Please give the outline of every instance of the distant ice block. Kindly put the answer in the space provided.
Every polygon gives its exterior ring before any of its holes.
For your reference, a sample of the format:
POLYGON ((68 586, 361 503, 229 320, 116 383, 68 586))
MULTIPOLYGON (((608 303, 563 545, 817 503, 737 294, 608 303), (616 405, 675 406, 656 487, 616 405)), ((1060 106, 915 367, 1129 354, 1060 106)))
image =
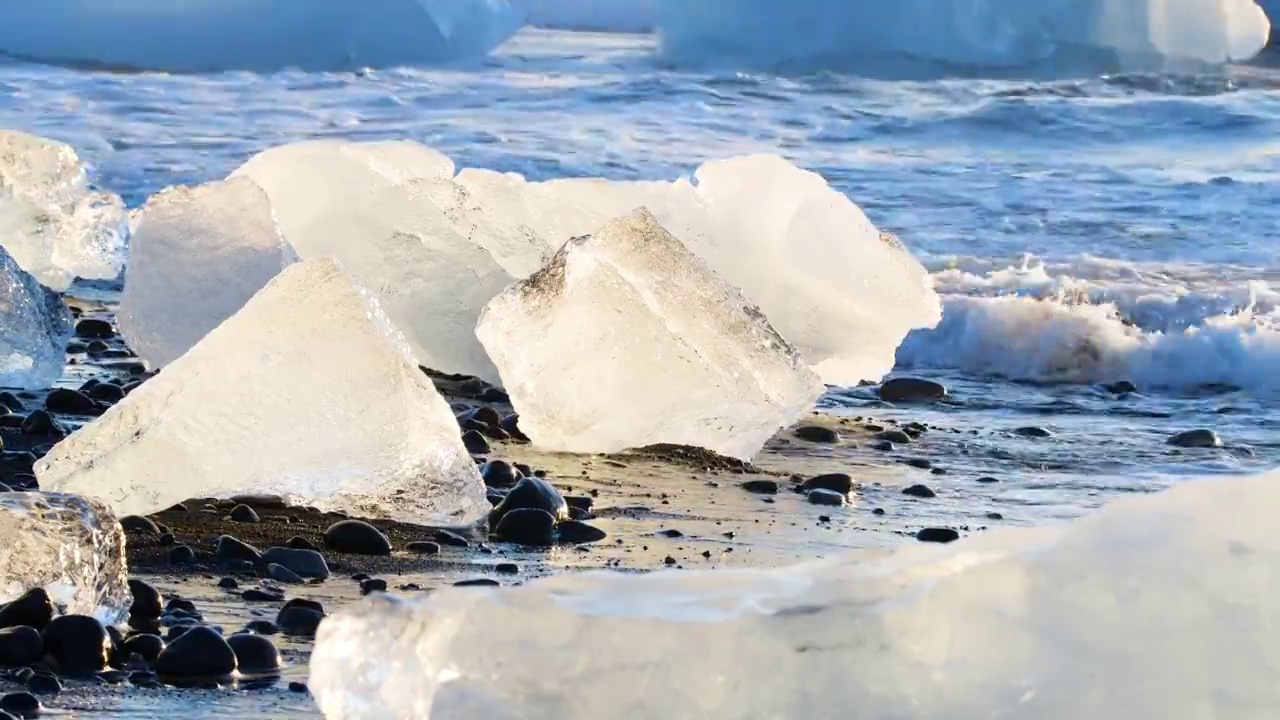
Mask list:
MULTIPOLYGON (((54 290, 65 290, 76 277, 88 279, 113 279, 119 274, 123 261, 126 227, 124 206, 118 195, 90 191, 85 169, 74 150, 68 145, 18 131, 0 130, 0 243, 23 269, 54 290)), ((0 35, 6 32, 4 20, 0 20, 0 35)), ((0 17, 9 10, 0 8, 0 17)))
POLYGON ((61 375, 64 367, 66 347, 73 331, 71 315, 60 296, 40 284, 29 274, 23 271, 0 245, 0 387, 13 387, 34 389, 50 387, 61 375))
POLYGON ((879 72, 893 61, 932 61, 948 65, 951 69, 1041 67, 1066 71, 1073 64, 1086 71, 1159 70, 1171 61, 1215 64, 1250 59, 1265 47, 1270 24, 1255 0, 1081 0, 1061 1, 993 0, 977 3, 967 0, 801 0, 793 3, 764 0, 660 0, 658 24, 666 59, 680 63, 794 67, 808 70, 829 68, 879 72))
POLYGON ((825 388, 793 347, 777 334, 758 309, 666 232, 646 211, 610 223, 594 235, 570 240, 543 270, 505 291, 485 308, 475 332, 501 371, 503 383, 520 415, 521 429, 541 447, 572 452, 610 452, 659 443, 686 444, 745 459, 752 457, 777 430, 799 419, 825 388))
POLYGON ((101 503, 72 495, 48 493, 0 493, 0 604, 12 601, 31 589, 44 588, 63 613, 91 615, 106 623, 114 623, 125 618, 132 600, 127 584, 124 534, 114 515, 101 503))
POLYGON ((420 364, 442 371, 473 374, 495 382, 498 374, 474 335, 474 327, 482 307, 514 280, 483 247, 457 231, 436 202, 437 197, 453 197, 453 163, 446 157, 415 143, 382 143, 366 144, 326 142, 276 148, 253 158, 233 176, 254 178, 266 188, 288 240, 302 258, 338 257, 346 271, 377 296, 384 311, 409 342, 420 364))
POLYGON ((542 720, 724 718, 840 717, 1005 719, 1014 720, 1269 718, 1279 706, 1280 544, 1272 522, 1280 500, 1280 474, 1265 477, 1187 482, 1166 493, 1123 500, 1067 527, 992 530, 949 545, 913 545, 884 556, 861 554, 778 570, 566 575, 501 590, 449 589, 408 600, 380 594, 328 618, 318 633, 309 686, 327 719, 488 717, 542 720))
POLYGON ((42 488, 101 499, 121 515, 151 513, 192 497, 228 497, 240 494, 277 494, 294 503, 371 517, 426 524, 472 522, 488 511, 483 484, 463 444, 452 411, 417 366, 406 345, 378 307, 331 259, 302 261, 287 268, 223 324, 98 419, 59 443, 35 468, 42 488))
POLYGON ((237 178, 190 188, 170 188, 150 198, 137 217, 131 240, 129 268, 117 315, 120 331, 127 344, 151 367, 161 367, 178 358, 215 327, 234 313, 283 268, 297 258, 277 227, 267 194, 249 178, 237 178))
POLYGON ((650 32, 655 28, 658 4, 658 0, 512 0, 514 5, 527 9, 527 23, 532 26, 557 29, 634 33, 650 32))
POLYGON ((79 0, 43 0, 39 2, 0 4, 0 51, 33 60, 189 72, 230 70, 273 71, 288 68, 318 71, 426 64, 482 57, 509 38, 523 23, 524 15, 505 0, 313 0, 238 0, 186 2, 143 0, 86 3, 79 0))

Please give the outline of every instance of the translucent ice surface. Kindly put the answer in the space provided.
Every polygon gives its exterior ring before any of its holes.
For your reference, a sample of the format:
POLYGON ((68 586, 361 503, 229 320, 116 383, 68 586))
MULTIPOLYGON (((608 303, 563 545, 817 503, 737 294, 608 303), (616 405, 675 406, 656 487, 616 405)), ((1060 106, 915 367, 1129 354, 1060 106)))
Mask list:
POLYGON ((1261 51, 1267 41, 1270 23, 1255 0, 993 0, 903 0, 891 3, 872 0, 799 0, 791 3, 768 0, 663 0, 659 10, 659 27, 667 59, 693 63, 743 63, 757 66, 840 67, 876 71, 895 61, 932 61, 959 68, 1079 67, 1096 71, 1159 69, 1168 62, 1220 63, 1247 60, 1261 51))
POLYGON ((596 233, 569 241, 546 268, 507 290, 485 308, 475 332, 495 362, 520 417, 521 428, 538 446, 573 452, 609 452, 659 443, 673 443, 703 447, 728 456, 750 459, 776 431, 800 418, 822 392, 824 387, 793 347, 777 334, 758 309, 671 236, 645 211, 612 222, 596 233))
POLYGON ((914 545, 885 556, 860 555, 769 571, 668 572, 645 576, 602 574, 564 576, 504 590, 444 590, 411 600, 380 596, 325 620, 313 658, 310 687, 327 718, 461 718, 477 716, 530 720, 830 717, 935 718, 1019 720, 1269 718, 1279 706, 1280 580, 1280 544, 1271 522, 1280 503, 1280 475, 1255 478, 1188 482, 1166 493, 1121 501, 1069 526, 1035 530, 994 530, 948 545, 914 545))
POLYGON ((240 178, 193 187, 170 188, 152 197, 137 215, 131 241, 128 273, 117 316, 121 334, 129 345, 150 367, 162 367, 183 354, 211 330, 233 314, 285 266, 297 258, 275 224, 269 199, 263 190, 249 178, 240 178))
POLYGON ((84 2, 80 0, 44 0, 0 5, 0 51, 33 60, 190 72, 226 70, 272 71, 290 67, 319 71, 422 64, 481 57, 506 40, 522 25, 524 15, 505 0, 318 0, 300 3, 293 0, 132 0, 128 2, 84 2))
POLYGON ((635 33, 653 31, 656 21, 658 0, 512 0, 514 6, 528 8, 527 22, 531 25, 547 28, 635 33))
POLYGON ((0 245, 0 387, 47 388, 60 377, 64 367, 66 347, 73 331, 71 316, 65 304, 59 295, 41 285, 29 274, 23 271, 0 245))
POLYGON ((42 488, 101 499, 122 515, 154 512, 188 498, 258 493, 278 494, 295 503, 363 516, 421 523, 464 523, 480 518, 489 509, 481 480, 463 444, 451 410, 417 366, 406 345, 373 300, 330 258, 292 264, 254 296, 241 310, 104 415, 58 444, 35 468, 42 488))
POLYGON ((127 585, 124 534, 114 515, 102 503, 72 495, 48 493, 0 493, 0 604, 16 599, 29 590, 43 587, 63 613, 92 615, 107 623, 122 621, 132 601, 127 585))
POLYGON ((123 261, 126 229, 123 203, 117 195, 90 191, 85 169, 72 147, 59 142, 16 131, 0 130, 0 243, 21 267, 47 286, 56 290, 65 290, 76 277, 91 279, 112 279, 118 275, 123 261))

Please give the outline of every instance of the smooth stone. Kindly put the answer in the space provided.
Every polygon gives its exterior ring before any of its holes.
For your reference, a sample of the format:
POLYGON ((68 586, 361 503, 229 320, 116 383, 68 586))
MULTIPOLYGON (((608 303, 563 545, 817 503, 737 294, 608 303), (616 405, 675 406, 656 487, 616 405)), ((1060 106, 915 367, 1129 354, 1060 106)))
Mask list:
POLYGON ((61 693, 63 689, 62 683, 56 675, 37 673, 30 678, 27 683, 27 687, 28 691, 36 695, 52 696, 61 693))
POLYGON ((1214 430, 1207 429, 1197 429, 1178 433, 1172 436, 1166 441, 1166 445, 1189 448, 1215 448, 1223 446, 1223 442, 1214 430))
POLYGON ((870 448, 881 452, 891 452, 895 450, 895 446, 891 441, 883 440, 873 442, 869 446, 870 448))
POLYGON ((278 547, 268 548, 262 557, 263 561, 268 564, 278 564, 304 578, 328 579, 330 571, 323 555, 317 551, 278 547))
POLYGON ((439 543, 428 541, 416 541, 408 543, 406 549, 410 552, 426 555, 436 555, 440 553, 441 547, 439 543))
POLYGON ((446 530, 436 530, 433 534, 433 539, 443 546, 465 548, 470 546, 470 541, 463 537, 453 532, 446 530))
POLYGON ((307 606, 285 606, 277 616, 276 623, 282 633, 287 636, 314 637, 319 626, 325 617, 324 613, 307 606))
POLYGON ((53 657, 65 674, 84 675, 98 673, 108 668, 108 661, 113 645, 105 627, 93 617, 82 615, 66 615, 52 619, 41 634, 46 652, 53 657))
POLYGON ((15 394, 7 392, 0 392, 0 405, 13 412, 22 412, 25 408, 24 404, 15 394))
POLYGON ((944 385, 932 381, 918 378, 906 377, 898 377, 886 381, 880 385, 878 393, 881 400, 893 403, 931 402, 946 398, 948 393, 944 385))
POLYGON ((292 549, 309 550, 319 552, 321 548, 308 539, 298 536, 294 536, 288 541, 287 546, 292 549))
POLYGON ((931 489, 925 485, 917 484, 908 487, 902 490, 902 494, 919 498, 932 498, 936 497, 936 493, 931 489))
POLYGON ((392 549, 390 541, 382 532, 368 523, 358 520, 345 520, 330 526, 324 533, 323 539, 326 547, 336 552, 359 555, 382 556, 391 555, 392 549))
POLYGON ((62 388, 56 388, 47 395, 45 401, 45 410, 54 413, 74 415, 91 415, 97 413, 97 406, 93 399, 77 390, 62 388))
POLYGON ((165 647, 164 640, 159 635, 147 633, 130 636, 125 640, 121 647, 123 654, 127 657, 137 654, 149 663, 154 663, 165 647))
POLYGON ((172 565, 181 565, 194 564, 196 561, 196 555, 190 547, 183 545, 172 547, 168 554, 168 562, 172 565))
POLYGON ((134 515, 120 517, 119 522, 125 533, 132 534, 158 535, 161 534, 157 525, 151 520, 145 517, 134 515))
POLYGON ((241 504, 236 506, 231 510, 230 517, 233 522, 242 523, 259 523, 261 519, 256 511, 252 508, 246 505, 241 504))
POLYGON ((779 489, 779 485, 777 481, 773 480, 752 480, 741 483, 741 487, 748 492, 758 494, 766 494, 773 495, 778 493, 779 489))
POLYGON ((296 693, 309 693, 309 688, 304 682, 293 681, 288 684, 288 691, 296 693))
POLYGON ((945 543, 952 542, 959 539, 959 534, 956 530, 948 528, 936 528, 932 527, 920 530, 916 535, 917 540, 922 542, 945 543))
POLYGON ((387 584, 385 580, 374 578, 368 578, 360 581, 359 585, 362 595, 368 595, 374 592, 386 592, 387 588, 387 584))
POLYGON ((497 587, 501 585, 498 581, 488 578, 477 578, 475 579, 470 579, 457 581, 453 583, 453 587, 497 587))
POLYGON ((847 504, 847 495, 839 492, 821 488, 818 488, 808 491, 807 498, 810 503, 815 505, 832 506, 843 506, 847 504))
POLYGON ((498 460, 488 462, 480 468, 480 473, 487 487, 508 488, 516 484, 523 477, 512 464, 506 461, 498 460))
POLYGON ((111 338, 115 333, 110 323, 104 320, 93 318, 79 320, 75 327, 75 336, 88 339, 104 339, 111 338))
POLYGON ((1050 438, 1053 436, 1051 432, 1044 428, 1036 426, 1026 426, 1017 428, 1013 430, 1013 434, 1022 437, 1043 439, 1044 438, 1050 438))
POLYGON ((64 436, 67 432, 46 410, 35 410, 29 414, 21 424, 20 432, 25 435, 50 436, 64 436))
POLYGON ((923 458, 908 458, 903 462, 907 465, 919 469, 932 469, 932 463, 930 460, 923 458))
POLYGON ((267 566, 267 572, 269 577, 281 583, 288 584, 305 584, 306 580, 288 568, 275 563, 272 563, 267 566))
POLYGON ((567 520, 559 523, 556 528, 556 535, 559 543, 577 545, 598 542, 607 538, 607 532, 586 523, 576 520, 567 520))
POLYGON ((985 515, 988 520, 1003 520, 1005 516, 998 512, 990 512, 985 515))
POLYGON ((44 644, 40 631, 30 626, 18 626, 0 630, 0 667, 17 667, 38 663, 44 652, 44 644))
POLYGON ((841 438, 838 432, 826 427, 814 425, 798 426, 793 432, 794 436, 805 441, 822 444, 834 444, 839 442, 841 438))
POLYGON ((491 451, 491 447, 487 439, 480 433, 475 430, 467 430, 462 436, 463 443, 468 452, 473 455, 488 455, 491 451))
POLYGON ((260 550, 230 535, 222 535, 217 540, 215 552, 215 558, 219 561, 245 561, 256 563, 262 560, 262 554, 260 550))
POLYGON ((161 675, 184 677, 225 677, 234 673, 238 667, 236 654, 226 640, 213 629, 203 626, 193 626, 172 642, 160 653, 155 663, 156 672, 161 675))
POLYGON ((39 715, 42 705, 36 697, 28 692, 13 692, 0 696, 0 712, 9 713, 19 718, 33 718, 39 715))
POLYGON ((279 628, 274 622, 263 620, 255 620, 248 623, 245 627, 245 632, 248 632, 261 635, 274 635, 279 633, 279 628))
POLYGON ((805 480, 801 485, 801 489, 805 491, 820 489, 831 491, 844 495, 850 494, 855 487, 851 476, 841 473, 832 473, 816 476, 805 480))
POLYGON ((518 414, 513 414, 503 417, 500 426, 514 440, 527 443, 531 441, 527 435, 523 433, 519 426, 519 418, 518 414))
POLYGON ((109 404, 113 404, 120 401, 124 398, 125 394, 123 390, 120 386, 110 383, 100 383, 87 390, 82 390, 86 395, 95 400, 99 400, 109 404))
POLYGON ((239 672, 244 674, 257 675, 275 672, 282 667, 281 657, 279 651, 271 640, 261 635, 253 634, 237 634, 226 638, 226 642, 234 652, 239 672))
POLYGON ((283 593, 278 591, 272 592, 256 588, 251 588, 241 592, 241 598, 247 602, 278 602, 284 599, 283 593))
POLYGON ((594 507, 594 498, 587 496, 565 496, 565 500, 568 506, 572 509, 578 509, 589 513, 594 507))
POLYGON ((1104 389, 1113 394, 1119 395, 1139 392, 1137 387, 1134 383, 1127 381, 1120 381, 1109 384, 1103 386, 1104 389))
POLYGON ((229 577, 224 577, 219 580, 217 586, 220 588, 226 590, 233 590, 238 589, 239 585, 236 579, 229 577))
POLYGON ((281 495, 265 494, 233 495, 229 501, 239 505, 246 505, 256 508, 276 510, 285 510, 289 506, 281 495))
POLYGON ((503 574, 519 574, 519 568, 517 563, 507 563, 499 563, 494 566, 494 571, 503 574))
POLYGON ((142 620, 158 619, 163 613, 163 600, 159 591, 147 583, 138 579, 130 578, 127 583, 133 599, 130 609, 130 617, 142 620))
POLYGON ((503 501, 491 513, 489 517, 490 524, 496 527, 508 513, 520 510, 543 510, 552 516, 553 522, 568 519, 568 506, 562 494, 553 486, 544 480, 533 477, 524 477, 506 495, 503 501))
POLYGON ((976 482, 984 484, 989 484, 998 483, 999 481, 996 477, 984 476, 976 479, 976 482))
POLYGON ((909 444, 914 440, 909 434, 901 430, 891 429, 879 432, 872 437, 877 440, 894 444, 909 444))
POLYGON ((494 530, 494 535, 505 541, 528 546, 551 546, 554 541, 553 533, 556 525, 556 518, 546 510, 534 508, 522 508, 509 511, 502 515, 494 530))

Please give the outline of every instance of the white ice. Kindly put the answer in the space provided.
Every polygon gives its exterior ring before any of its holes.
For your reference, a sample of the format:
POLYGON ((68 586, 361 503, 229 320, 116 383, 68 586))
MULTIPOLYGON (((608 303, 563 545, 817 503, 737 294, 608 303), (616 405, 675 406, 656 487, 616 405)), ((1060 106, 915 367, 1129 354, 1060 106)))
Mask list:
POLYGON ((1023 67, 1088 55, 1104 57, 1118 69, 1135 70, 1159 68, 1167 61, 1218 63, 1248 60, 1266 45, 1270 23, 1255 0, 994 0, 976 3, 971 0, 798 0, 790 3, 771 0, 661 0, 659 22, 665 56, 679 62, 744 62, 755 65, 830 66, 837 63, 872 68, 888 55, 968 67, 1023 67))
POLYGON ((507 0, 225 0, 137 0, 101 2, 78 0, 0 3, 0 51, 33 60, 190 72, 228 70, 272 71, 292 67, 315 71, 437 63, 483 56, 509 38, 523 24, 523 13, 511 7, 507 0))
POLYGON ((130 348, 152 368, 162 367, 176 359, 235 312, 283 268, 297 258, 276 225, 267 194, 249 178, 240 178, 193 187, 171 187, 151 197, 136 217, 131 243, 128 272, 117 315, 120 331, 130 348))
POLYGON ((1041 720, 1126 720, 1132 718, 1265 720, 1280 706, 1280 601, 1280 541, 1272 522, 1280 501, 1280 474, 1263 477, 1189 481, 1166 493, 1118 501, 1091 517, 1054 529, 992 530, 949 545, 913 545, 885 555, 855 555, 777 570, 567 575, 500 590, 448 589, 410 600, 379 596, 325 620, 312 659, 311 689, 327 718, 518 718, 526 720, 839 717, 1041 720))
POLYGON ((652 31, 655 27, 659 0, 512 0, 513 5, 527 10, 527 22, 532 26, 559 29, 636 33, 652 31))
MULTIPOLYGON (((124 208, 121 199, 113 194, 90 190, 85 168, 72 148, 63 143, 16 131, 0 130, 0 243, 24 269, 50 288, 63 291, 78 277, 89 279, 113 279, 119 274, 123 261, 126 233, 124 208)), ((0 19, 0 34, 6 33, 4 21, 0 19)), ((0 16, 8 11, 0 8, 0 16)))
POLYGON ((66 348, 73 331, 71 314, 60 296, 37 282, 34 277, 22 270, 0 245, 0 387, 37 389, 50 387, 63 373, 66 348))
POLYGON ((124 534, 114 515, 101 503, 71 494, 0 492, 0 604, 10 601, 35 588, 44 588, 63 613, 93 615, 103 622, 114 623, 124 618, 132 601, 127 582, 124 534))
POLYGON ((797 421, 823 392, 823 385, 792 346, 777 334, 757 308, 670 235, 645 211, 611 222, 593 235, 570 240, 543 270, 509 289, 485 307, 475 331, 501 372, 503 383, 520 415, 521 428, 538 446, 568 452, 612 452, 659 443, 690 445, 749 460, 778 429, 797 421))
POLYGON ((425 524, 472 522, 489 509, 481 480, 464 446, 451 409, 416 365, 411 352, 374 301, 331 259, 297 262, 280 273, 233 316, 105 414, 58 444, 35 467, 42 489, 99 498, 121 515, 153 513, 191 497, 225 497, 249 493, 277 494, 295 503, 362 516, 425 524))

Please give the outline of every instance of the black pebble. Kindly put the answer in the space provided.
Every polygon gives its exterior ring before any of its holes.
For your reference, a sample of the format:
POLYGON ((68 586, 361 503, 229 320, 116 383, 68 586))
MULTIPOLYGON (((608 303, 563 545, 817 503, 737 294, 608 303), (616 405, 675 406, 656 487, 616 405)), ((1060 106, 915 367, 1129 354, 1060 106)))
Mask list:
POLYGON ((0 392, 0 404, 13 412, 20 412, 24 410, 24 405, 18 397, 10 392, 0 392))
POLYGON ((134 515, 120 517, 119 522, 125 533, 132 534, 159 535, 160 531, 157 525, 151 520, 145 517, 134 515))
POLYGON ((194 564, 196 561, 196 556, 193 550, 189 546, 181 545, 172 548, 169 552, 168 556, 168 560, 171 565, 181 565, 194 564))
POLYGON ((802 490, 807 491, 818 489, 822 489, 845 495, 853 492, 854 486, 852 477, 842 473, 834 473, 816 476, 805 480, 801 486, 802 490))
POLYGON ((446 530, 437 530, 432 534, 435 541, 444 546, 458 547, 465 548, 470 546, 470 542, 465 538, 453 532, 446 530))
POLYGON ((563 496, 554 486, 542 479, 531 477, 521 479, 506 495, 503 501, 490 513, 489 522, 495 528, 508 513, 519 510, 541 510, 551 515, 554 521, 568 519, 568 506, 563 496))
POLYGON ((912 442, 912 437, 905 432, 900 430, 886 430, 876 434, 873 439, 883 442, 887 442, 891 444, 908 444, 912 442))
POLYGON ((470 579, 457 581, 453 583, 453 587, 493 587, 500 586, 499 582, 495 580, 487 578, 478 578, 474 579, 470 579))
POLYGON ((162 547, 171 547, 176 543, 176 539, 173 533, 163 533, 158 539, 158 544, 162 547))
POLYGON ((45 407, 49 412, 74 415, 91 415, 97 413, 97 406, 92 398, 78 391, 64 388, 58 388, 51 391, 45 399, 45 407))
POLYGON ((531 546, 548 546, 554 543, 553 534, 557 519, 547 510, 532 508, 521 508, 504 513, 494 529, 493 534, 504 541, 531 546))
POLYGON ((1131 393, 1135 393, 1139 390, 1136 385, 1129 381, 1120 381, 1103 386, 1107 391, 1117 395, 1131 393))
POLYGON ((231 647, 234 653, 239 671, 246 674, 260 674, 271 673, 279 670, 282 664, 280 654, 274 643, 269 638, 256 634, 235 634, 226 639, 227 644, 231 647))
POLYGON ((748 492, 760 494, 777 494, 780 486, 776 480, 751 480, 742 483, 741 487, 748 492))
POLYGON ((840 442, 840 435, 836 431, 826 427, 810 425, 797 427, 793 432, 796 437, 806 441, 824 444, 833 444, 840 442))
POLYGON ((1036 426, 1017 427, 1012 433, 1021 437, 1034 438, 1048 438, 1052 437, 1052 433, 1048 430, 1044 428, 1036 426))
POLYGON ((218 538, 215 551, 215 558, 220 561, 246 561, 255 563, 261 561, 262 555, 258 549, 230 535, 223 535, 218 538))
POLYGON ((35 696, 27 692, 14 692, 0 696, 0 711, 10 713, 21 718, 30 718, 37 717, 41 709, 41 704, 35 696))
POLYGON ((80 320, 75 327, 75 333, 77 337, 91 339, 105 339, 113 336, 114 332, 109 322, 100 319, 91 318, 80 320))
POLYGON ((923 458, 910 458, 904 461, 909 466, 921 469, 928 469, 932 468, 932 464, 930 460, 923 458))
POLYGON ((499 563, 494 566, 494 570, 499 573, 508 574, 518 574, 519 570, 518 565, 514 563, 499 563))
POLYGON ((256 588, 252 588, 241 592, 241 598, 248 602, 278 602, 283 600, 283 593, 277 592, 270 592, 256 588))
POLYGON ((154 663, 165 647, 164 640, 157 634, 143 634, 133 635, 125 640, 121 648, 125 656, 129 657, 136 653, 149 663, 154 663))
POLYGON ((151 620, 159 618, 163 611, 162 597, 159 591, 143 581, 130 578, 127 583, 133 599, 130 609, 130 619, 145 620, 151 620))
POLYGON ((52 674, 38 673, 30 678, 27 683, 27 689, 32 693, 38 695, 56 695, 62 692, 63 687, 58 677, 52 674))
POLYGON ((290 692, 299 693, 304 693, 309 692, 308 686, 302 682, 293 681, 288 684, 288 688, 290 692))
POLYGON ((998 512, 991 512, 986 514, 986 518, 990 520, 1003 520, 1004 516, 998 512))
POLYGON ((507 432, 513 440, 529 443, 530 439, 522 431, 519 426, 519 417, 516 413, 504 417, 501 422, 501 428, 507 432))
POLYGON ((288 541, 287 546, 292 549, 297 549, 310 550, 318 552, 320 551, 319 546, 307 539, 299 536, 294 536, 288 541))
POLYGON ((984 484, 998 483, 999 481, 996 477, 984 476, 976 479, 976 482, 984 484))
POLYGON ((366 522, 355 520, 345 520, 330 526, 325 532, 323 537, 325 546, 329 549, 342 553, 376 556, 391 555, 392 549, 389 539, 380 531, 366 522))
POLYGON ((218 583, 218 587, 225 590, 233 590, 238 589, 239 586, 237 580, 231 577, 222 577, 218 583))
POLYGON ((386 592, 387 588, 387 584, 385 580, 374 578, 369 578, 364 580, 360 581, 360 588, 362 595, 368 595, 374 592, 386 592))
POLYGON ((882 508, 875 508, 872 510, 872 514, 879 516, 885 515, 885 510, 882 508))
POLYGON ((929 402, 944 399, 947 395, 947 389, 941 384, 923 379, 907 377, 898 377, 884 382, 880 387, 878 392, 880 399, 889 402, 929 402))
POLYGON ((257 512, 252 508, 246 505, 237 505, 231 510, 230 517, 233 522, 242 523, 256 523, 260 522, 260 518, 257 512))
POLYGON ((107 631, 99 621, 92 617, 81 615, 66 615, 52 620, 42 633, 42 637, 46 652, 52 656, 64 673, 75 675, 95 674, 107 669, 109 656, 113 646, 107 631))
POLYGON ((120 386, 110 383, 100 383, 87 390, 82 391, 91 398, 113 404, 123 399, 125 394, 123 390, 120 386))
POLYGON ((917 484, 908 487, 902 490, 902 494, 919 498, 932 498, 936 497, 936 493, 931 489, 924 485, 917 484))
POLYGON ((847 504, 847 495, 834 491, 821 488, 816 488, 808 492, 807 499, 811 504, 829 506, 843 506, 847 504))
POLYGON ((314 603, 307 605, 305 601, 294 600, 284 606, 277 617, 276 623, 283 635, 306 637, 313 637, 325 616, 322 609, 317 610, 314 603))
POLYGON ((585 544, 598 542, 607 538, 606 532, 586 523, 575 520, 568 520, 558 524, 556 528, 557 542, 565 544, 585 544))
POLYGON ((245 628, 245 631, 261 635, 274 635, 280 632, 279 628, 274 622, 263 620, 255 620, 248 623, 245 628))
POLYGON ((39 631, 29 626, 19 626, 0 630, 0 667, 17 667, 38 663, 44 652, 43 640, 39 631))
POLYGON ((468 430, 461 436, 465 447, 471 455, 486 455, 492 451, 489 443, 485 437, 475 430, 468 430))
POLYGON ((427 555, 434 555, 439 554, 441 547, 439 543, 427 541, 416 541, 408 543, 406 549, 410 552, 427 555))
POLYGON ((62 436, 67 434, 60 424, 56 422, 50 414, 44 410, 35 410, 26 417, 20 428, 20 432, 25 435, 52 436, 62 436))
POLYGON ((916 538, 922 542, 947 543, 952 542, 959 539, 959 534, 956 530, 948 528, 924 528, 917 533, 916 538))
POLYGON ((481 475, 486 485, 490 487, 503 488, 508 488, 516 484, 522 476, 511 463, 500 460, 487 462, 480 470, 481 475))
POLYGON ((182 677, 199 677, 220 678, 233 674, 237 669, 236 654, 224 638, 211 628, 202 626, 192 626, 160 652, 155 664, 156 672, 162 675, 182 677))

